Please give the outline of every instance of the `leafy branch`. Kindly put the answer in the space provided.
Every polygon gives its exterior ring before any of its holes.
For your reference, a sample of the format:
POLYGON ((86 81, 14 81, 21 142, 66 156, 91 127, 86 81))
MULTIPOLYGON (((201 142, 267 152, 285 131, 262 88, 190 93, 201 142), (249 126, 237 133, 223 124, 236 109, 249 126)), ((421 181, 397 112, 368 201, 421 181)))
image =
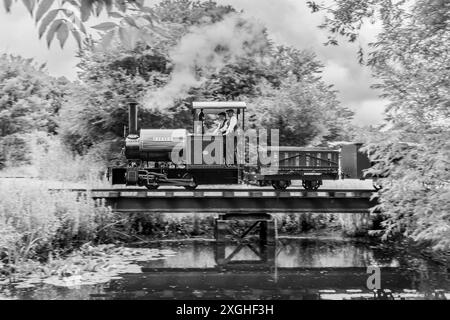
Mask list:
MULTIPOLYGON (((56 36, 62 49, 71 34, 81 51, 83 49, 84 39, 89 35, 85 23, 93 17, 100 17, 103 12, 113 21, 104 22, 90 28, 102 32, 102 38, 100 44, 103 48, 107 48, 113 39, 117 37, 126 47, 133 48, 139 40, 150 44, 156 36, 166 38, 170 37, 163 27, 159 25, 158 18, 151 8, 144 6, 144 0, 62 0, 58 1, 52 0, 21 0, 38 26, 38 35, 40 40, 45 35, 48 48, 56 36)), ((11 11, 14 0, 4 0, 4 5, 7 12, 11 11)))

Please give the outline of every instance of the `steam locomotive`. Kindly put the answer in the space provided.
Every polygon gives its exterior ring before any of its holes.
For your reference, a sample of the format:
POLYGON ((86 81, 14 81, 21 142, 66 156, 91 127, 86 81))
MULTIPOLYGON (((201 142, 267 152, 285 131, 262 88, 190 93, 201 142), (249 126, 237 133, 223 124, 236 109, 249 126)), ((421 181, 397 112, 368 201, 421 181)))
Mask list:
POLYGON ((248 159, 251 147, 238 149, 234 143, 229 145, 224 136, 205 132, 206 122, 221 112, 232 110, 238 121, 239 127, 233 141, 244 135, 246 103, 242 102, 192 102, 193 126, 193 134, 184 129, 138 129, 137 102, 129 102, 129 128, 123 151, 127 165, 108 168, 108 178, 112 179, 112 184, 124 184, 128 186, 144 186, 150 189, 156 189, 160 186, 180 186, 192 191, 199 185, 213 185, 246 183, 262 186, 270 185, 277 190, 283 190, 290 186, 293 180, 301 180, 305 190, 317 190, 325 179, 335 180, 341 178, 362 178, 364 169, 370 167, 370 162, 366 155, 358 151, 361 144, 348 144, 335 148, 325 148, 319 147, 309 148, 266 145, 263 150, 272 161, 269 165, 261 160, 261 150, 256 149, 256 161, 249 163, 245 161, 237 161, 238 153, 241 158, 248 159), (231 155, 232 162, 224 155, 231 155))

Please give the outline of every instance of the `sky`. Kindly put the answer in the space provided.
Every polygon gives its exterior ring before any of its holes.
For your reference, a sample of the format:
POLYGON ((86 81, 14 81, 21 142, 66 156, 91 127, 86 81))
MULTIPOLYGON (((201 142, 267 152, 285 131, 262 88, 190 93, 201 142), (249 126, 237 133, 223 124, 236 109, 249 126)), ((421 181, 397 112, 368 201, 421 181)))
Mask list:
MULTIPOLYGON (((370 69, 359 64, 357 60, 358 44, 365 46, 374 40, 379 29, 378 25, 368 25, 364 27, 357 42, 353 44, 341 41, 339 46, 323 46, 327 38, 327 33, 317 27, 322 21, 321 14, 312 14, 304 0, 215 0, 221 4, 230 4, 238 10, 243 10, 245 14, 258 20, 267 26, 270 35, 276 43, 290 45, 300 49, 307 49, 315 52, 317 56, 324 66, 323 77, 326 82, 333 85, 338 92, 338 97, 342 104, 355 112, 355 122, 364 125, 377 124, 383 119, 382 112, 387 102, 378 97, 379 93, 369 87, 376 82, 371 76, 370 69)), ((75 55, 77 48, 75 41, 70 37, 63 50, 55 40, 48 49, 44 38, 39 40, 35 23, 23 5, 19 2, 13 6, 11 14, 7 14, 4 8, 0 5, 0 53, 18 54, 28 58, 33 58, 40 63, 46 63, 49 73, 55 76, 64 76, 71 80, 76 79, 77 75, 76 65, 78 61, 75 55)), ((88 25, 94 25, 100 21, 90 20, 88 25)), ((147 1, 154 4, 157 0, 147 1)))

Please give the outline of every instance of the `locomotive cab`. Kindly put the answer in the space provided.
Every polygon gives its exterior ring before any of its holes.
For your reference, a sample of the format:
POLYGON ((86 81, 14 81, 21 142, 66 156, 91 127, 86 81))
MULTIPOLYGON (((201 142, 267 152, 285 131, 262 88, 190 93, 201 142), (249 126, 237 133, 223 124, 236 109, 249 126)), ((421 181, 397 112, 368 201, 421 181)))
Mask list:
POLYGON ((219 114, 227 111, 232 110, 237 121, 236 126, 236 131, 232 134, 235 136, 240 136, 245 128, 245 116, 246 104, 243 102, 193 102, 192 115, 193 113, 193 133, 188 135, 187 144, 187 156, 186 160, 188 168, 195 168, 199 166, 224 167, 241 167, 236 155, 236 145, 235 141, 227 147, 227 136, 224 134, 216 134, 211 127, 212 118, 217 120, 219 114))

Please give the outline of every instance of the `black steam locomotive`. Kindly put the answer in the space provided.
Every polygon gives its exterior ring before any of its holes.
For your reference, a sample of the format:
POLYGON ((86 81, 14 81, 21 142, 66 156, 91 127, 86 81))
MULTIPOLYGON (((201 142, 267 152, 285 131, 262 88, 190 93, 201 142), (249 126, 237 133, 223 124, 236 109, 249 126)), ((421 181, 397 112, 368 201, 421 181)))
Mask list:
POLYGON ((354 178, 362 178, 362 171, 371 165, 366 156, 358 151, 360 144, 349 144, 336 148, 312 148, 268 146, 263 150, 272 161, 269 165, 259 159, 261 150, 256 151, 256 161, 249 163, 245 161, 237 161, 238 156, 248 159, 251 147, 244 147, 239 154, 236 144, 228 145, 224 136, 205 132, 205 124, 211 117, 228 110, 232 110, 237 119, 239 129, 234 136, 234 143, 244 132, 246 104, 242 102, 193 102, 192 108, 193 118, 193 134, 184 129, 142 129, 138 131, 137 104, 133 101, 129 106, 129 129, 125 141, 124 153, 127 163, 124 167, 109 167, 108 176, 112 178, 112 184, 124 184, 128 186, 144 186, 151 190, 165 185, 180 186, 193 191, 198 185, 214 185, 248 183, 262 186, 271 185, 277 190, 282 190, 290 186, 293 180, 301 180, 305 190, 317 190, 325 179, 354 178), (225 154, 229 155, 231 151, 233 161, 228 161, 225 154))

